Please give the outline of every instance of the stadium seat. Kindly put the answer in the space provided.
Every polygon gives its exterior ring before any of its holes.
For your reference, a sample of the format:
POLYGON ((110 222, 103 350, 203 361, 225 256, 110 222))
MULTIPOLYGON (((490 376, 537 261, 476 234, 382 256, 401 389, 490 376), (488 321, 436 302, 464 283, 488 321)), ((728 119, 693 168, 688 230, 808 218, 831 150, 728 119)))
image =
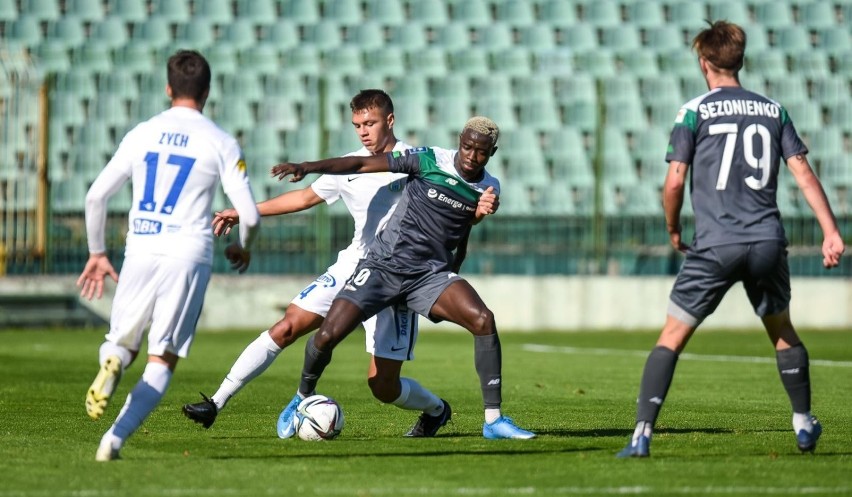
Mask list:
POLYGON ((387 26, 397 26, 406 23, 405 10, 403 6, 402 0, 368 0, 366 10, 366 19, 387 26))
POLYGON ((202 2, 195 2, 193 14, 194 18, 201 18, 215 25, 226 25, 234 20, 234 14, 232 8, 232 4, 231 0, 205 0, 202 2))
POLYGON ((495 71, 514 76, 525 76, 531 73, 532 65, 532 57, 530 51, 521 46, 515 46, 493 52, 491 53, 491 68, 495 71))
POLYGON ((577 24, 577 15, 576 4, 572 2, 567 2, 563 0, 547 0, 539 4, 539 11, 538 22, 546 24, 558 28, 565 28, 577 24))
MULTIPOLYGON (((494 98, 490 96, 478 96, 474 93, 474 115, 488 116, 497 123, 501 131, 514 131, 518 126, 517 118, 511 101, 494 98)), ((462 122, 466 121, 465 118, 462 122)))
MULTIPOLYGON (((433 125, 417 133, 417 137, 411 144, 417 146, 437 147, 449 149, 458 149, 458 133, 465 120, 456 120, 457 124, 447 125, 440 121, 433 122, 433 125)), ((491 168, 493 164, 489 163, 487 167, 491 168)))
POLYGON ((172 23, 187 23, 191 20, 189 4, 188 0, 153 0, 152 5, 153 9, 151 15, 162 18, 172 23))
POLYGON ((247 100, 226 98, 217 104, 214 119, 224 129, 233 134, 241 132, 246 132, 254 127, 256 121, 252 111, 250 103, 247 100))
POLYGON ((583 17, 583 21, 597 28, 614 27, 622 24, 622 18, 619 4, 613 0, 598 0, 582 4, 583 17))
POLYGON ((463 49, 451 51, 448 54, 449 68, 452 72, 470 77, 475 77, 486 76, 490 73, 488 53, 482 48, 476 46, 463 49))
POLYGON ((406 54, 406 73, 421 75, 423 77, 439 78, 446 75, 448 64, 445 48, 432 46, 418 51, 411 51, 406 54))
POLYGON ((776 49, 769 49, 761 52, 747 53, 745 57, 745 71, 766 78, 781 78, 788 75, 786 56, 783 51, 776 49))
POLYGON ((793 22, 793 17, 789 3, 785 1, 776 2, 761 2, 756 4, 754 9, 755 17, 755 21, 769 29, 776 29, 790 26, 793 22))
POLYGON ((601 79, 602 95, 604 102, 608 104, 626 101, 634 101, 638 102, 640 98, 639 83, 639 79, 630 73, 623 73, 614 75, 601 79))
POLYGON ((588 187, 594 185, 594 173, 579 129, 571 127, 564 127, 548 133, 544 153, 545 158, 550 164, 554 181, 563 182, 567 184, 588 187))
POLYGON ((348 26, 354 26, 360 24, 364 19, 360 0, 326 0, 324 6, 323 13, 323 17, 334 20, 341 25, 348 26))
POLYGON ((679 49, 662 52, 659 60, 661 73, 677 77, 692 77, 700 74, 697 57, 692 52, 687 49, 679 49))
POLYGON ((647 48, 639 47, 638 48, 628 49, 621 52, 618 57, 623 71, 637 77, 653 77, 660 74, 657 53, 653 50, 647 48))
POLYGON ((178 25, 175 39, 175 43, 186 48, 202 51, 215 43, 214 24, 206 18, 195 18, 186 23, 178 25))
MULTIPOLYGON (((828 118, 829 124, 838 128, 848 135, 852 135, 852 99, 850 99, 832 106, 828 108, 828 118)), ((818 105, 813 105, 819 109, 818 105)))
POLYGON ((58 0, 21 0, 20 4, 21 8, 18 18, 31 18, 40 21, 57 21, 61 16, 60 4, 58 0))
POLYGON ((560 76, 554 78, 554 95, 559 103, 587 102, 596 103, 598 98, 595 78, 588 74, 575 74, 568 76, 560 76))
POLYGON ((665 24, 660 26, 649 28, 645 30, 646 46, 651 49, 659 53, 686 49, 687 47, 684 41, 683 28, 673 24, 665 24))
POLYGON ((844 26, 831 26, 819 30, 818 33, 816 46, 823 52, 831 55, 850 54, 849 46, 852 46, 852 36, 848 28, 844 26))
POLYGON ((505 23, 515 28, 524 28, 529 26, 533 26, 536 22, 532 3, 525 0, 502 0, 496 4, 496 12, 495 21, 505 23))
POLYGON ((40 20, 31 14, 26 14, 19 17, 10 23, 6 29, 5 38, 4 42, 10 42, 17 45, 33 49, 41 42, 43 37, 40 26, 40 20))
POLYGON ((65 8, 64 15, 76 17, 84 21, 94 23, 101 22, 105 17, 103 6, 104 2, 101 0, 64 0, 65 8))
POLYGON ((288 156, 287 161, 298 162, 312 160, 317 160, 320 155, 320 131, 315 127, 300 127, 285 134, 285 150, 288 156))
POLYGON ((112 70, 110 72, 100 75, 98 85, 99 94, 109 94, 125 100, 136 100, 140 94, 139 86, 136 80, 134 73, 129 71, 112 70))
POLYGON ((488 51, 504 49, 510 47, 514 44, 513 34, 511 28, 506 24, 500 23, 496 23, 480 28, 477 33, 477 37, 476 46, 488 51))
POLYGON ((465 22, 451 22, 438 28, 435 34, 435 44, 442 46, 448 49, 459 49, 469 47, 472 43, 471 29, 465 22))
POLYGON ((56 73, 65 72, 71 67, 69 50, 64 43, 56 40, 45 40, 37 45, 33 57, 35 65, 42 71, 49 73, 56 73))
POLYGON ((789 25, 775 29, 775 47, 787 53, 798 53, 811 50, 811 36, 807 28, 800 25, 789 25))
POLYGON ((502 213, 513 215, 525 215, 533 213, 533 208, 531 202, 529 189, 525 184, 514 181, 501 182, 500 206, 502 213))
POLYGON ((813 82, 813 99, 828 108, 838 105, 843 102, 850 100, 850 78, 840 75, 817 80, 813 82))
POLYGON ((564 46, 560 46, 546 50, 538 50, 533 53, 533 72, 537 74, 542 74, 552 76, 565 76, 574 73, 573 62, 573 55, 571 50, 564 46))
POLYGON ((682 96, 679 80, 663 75, 655 75, 653 76, 643 76, 639 78, 639 94, 642 101, 649 104, 657 101, 664 100, 668 102, 673 100, 679 102, 685 101, 682 96))
POLYGON ((423 49, 428 45, 426 33, 426 25, 419 22, 414 22, 389 28, 389 42, 395 46, 406 51, 414 51, 423 49))
POLYGON ((709 7, 710 19, 724 19, 742 26, 747 26, 751 24, 751 15, 749 14, 747 2, 743 2, 738 0, 732 0, 728 1, 716 2, 709 3, 709 7))
POLYGON ((55 213, 83 212, 85 207, 85 198, 88 188, 84 178, 74 174, 70 174, 60 180, 52 181, 50 187, 51 207, 55 213))
POLYGON ((93 40, 89 39, 82 45, 72 50, 72 62, 75 68, 85 69, 91 72, 102 73, 106 73, 112 70, 112 53, 109 48, 93 40))
POLYGON ((237 50, 244 50, 257 45, 256 24, 254 21, 244 18, 238 18, 224 26, 220 27, 220 36, 216 43, 219 44, 226 44, 237 50))
POLYGON ((347 30, 347 44, 353 44, 363 51, 379 49, 385 46, 387 42, 385 39, 384 29, 382 25, 373 20, 369 20, 352 27, 347 30))
POLYGON ((45 40, 60 42, 68 48, 74 48, 83 44, 87 38, 86 31, 83 25, 83 21, 74 17, 65 16, 56 21, 48 23, 45 40))
MULTIPOLYGON (((84 99, 79 96, 75 92, 66 90, 55 90, 50 92, 49 101, 49 113, 51 124, 55 122, 57 126, 74 127, 83 125, 87 119, 85 103, 84 99)), ((53 135, 50 140, 53 140, 53 135)))
POLYGON ((639 29, 635 26, 628 24, 626 25, 601 28, 601 47, 611 50, 615 53, 619 53, 631 50, 641 46, 641 39, 639 29))
POLYGON ((239 71, 232 74, 225 74, 221 76, 222 86, 222 92, 226 99, 236 99, 247 102, 257 103, 261 103, 265 96, 261 80, 262 78, 261 74, 253 71, 239 71))
POLYGON ((159 50, 169 46, 173 41, 173 37, 169 20, 165 18, 153 16, 143 22, 134 25, 129 43, 133 43, 142 44, 152 49, 159 50))
POLYGON ((630 153, 626 137, 623 131, 619 128, 608 125, 604 128, 602 139, 603 143, 599 145, 601 152, 603 180, 614 185, 630 185, 635 184, 638 180, 638 174, 632 157, 630 153))
POLYGON ((131 124, 130 113, 130 108, 128 102, 122 95, 105 92, 101 92, 97 99, 93 100, 93 110, 91 113, 91 117, 107 125, 108 128, 117 129, 123 129, 131 124))
POLYGON ((558 44, 567 48, 577 53, 587 52, 596 50, 599 46, 597 36, 596 29, 591 25, 584 23, 568 26, 561 30, 561 36, 558 44))
POLYGON ((438 98, 451 98, 466 103, 470 101, 471 97, 471 80, 467 75, 452 73, 443 78, 435 78, 430 81, 430 94, 433 99, 438 98))
POLYGON ((596 49, 598 50, 576 53, 574 60, 574 66, 577 73, 585 73, 595 77, 602 78, 611 76, 617 73, 616 62, 616 57, 611 51, 604 49, 596 49))
POLYGON ((852 155, 846 154, 839 154, 826 158, 822 163, 819 173, 820 180, 835 186, 841 186, 847 188, 852 188, 852 155))
POLYGON ((165 110, 170 106, 170 102, 164 91, 165 83, 158 91, 142 91, 139 98, 131 104, 130 112, 131 120, 135 122, 146 120, 159 113, 165 110))
POLYGON ((594 133, 600 122, 597 105, 594 101, 574 101, 563 104, 564 121, 568 125, 573 126, 587 133, 594 133))
POLYGON ((297 108, 296 101, 287 97, 286 95, 279 95, 275 96, 268 96, 263 99, 263 103, 259 107, 258 111, 260 124, 254 128, 263 127, 268 127, 278 132, 296 130, 299 126, 299 114, 297 108))
POLYGON ((605 106, 605 122, 607 126, 612 126, 627 132, 637 132, 644 129, 650 124, 641 103, 637 100, 623 100, 607 103, 605 106))
MULTIPOLYGON (((555 104, 555 98, 554 81, 551 76, 537 72, 533 72, 529 75, 512 78, 509 91, 506 98, 513 99, 517 103, 522 103, 528 101, 540 101, 544 100, 555 104)), ((492 78, 482 78, 486 80, 494 79, 492 78)), ((503 91, 501 87, 500 91, 503 91)))
POLYGON ((379 74, 388 77, 402 76, 406 72, 405 55, 401 49, 395 46, 387 46, 387 47, 366 51, 364 54, 364 66, 367 71, 374 74, 379 74))
POLYGON ((320 51, 315 46, 305 44, 292 47, 282 53, 282 67, 286 67, 288 70, 300 75, 316 75, 322 73, 320 51))
POLYGON ((361 74, 363 70, 361 51, 358 47, 345 45, 332 49, 326 50, 323 55, 324 66, 328 71, 339 75, 350 76, 355 76, 361 74))
POLYGON ((89 39, 99 43, 113 50, 117 49, 127 43, 129 39, 129 35, 126 22, 117 17, 108 17, 99 22, 93 24, 89 39))
MULTIPOLYGON (((798 101, 789 104, 781 103, 786 109, 796 128, 801 133, 812 134, 819 131, 825 124, 822 117, 822 112, 818 104, 809 100, 798 101)), ((834 123, 833 119, 830 123, 834 123)))
MULTIPOLYGON (((433 126, 438 126, 450 128, 459 128, 472 116, 471 107, 468 101, 460 99, 456 97, 441 97, 432 99, 431 106, 430 121, 433 126)), ((436 143, 435 145, 444 146, 436 143)), ((498 126, 502 124, 497 122, 498 126)))
POLYGON ((812 2, 805 2, 798 7, 799 17, 798 15, 799 22, 810 29, 817 30, 828 28, 837 24, 837 19, 834 7, 833 2, 817 1, 812 2))
MULTIPOLYGON (((429 98, 429 88, 428 81, 422 77, 411 75, 403 75, 391 79, 388 87, 388 91, 393 98, 419 99, 428 102, 429 98)), ((380 84, 374 84, 366 86, 359 84, 358 88, 366 88, 383 87, 386 85, 380 84)))
POLYGON ((139 23, 147 20, 148 14, 146 2, 141 2, 137 0, 110 0, 108 11, 111 16, 117 17, 128 23, 139 23))
POLYGON ((449 22, 449 16, 447 10, 447 6, 444 0, 418 0, 409 4, 409 19, 426 26, 435 27, 441 26, 449 22))
POLYGON ((820 166, 824 159, 844 154, 843 135, 840 129, 831 125, 827 125, 816 132, 809 136, 805 135, 809 151, 809 157, 820 166))
POLYGON ((779 102, 783 105, 788 105, 792 103, 807 101, 808 97, 807 87, 807 83, 804 77, 797 74, 791 74, 785 76, 766 78, 767 86, 766 90, 769 97, 779 102))
MULTIPOLYGON (((685 103, 685 101, 690 100, 699 96, 705 94, 709 91, 706 81, 698 73, 691 76, 683 77, 681 79, 681 92, 684 102, 680 102, 679 105, 685 103)), ((754 87, 749 87, 747 88, 751 89, 754 87)))
POLYGON ((307 26, 315 24, 321 20, 319 6, 320 2, 297 0, 280 0, 280 17, 291 21, 302 26, 307 26))
MULTIPOLYGON (((426 129, 429 125, 429 103, 428 99, 415 97, 393 95, 395 120, 403 127, 410 129, 426 129)), ((351 133, 350 129, 344 130, 351 133)))
POLYGON ((706 25, 703 19, 707 19, 706 3, 692 0, 681 0, 668 3, 668 10, 671 23, 680 28, 691 31, 697 29, 703 29, 706 25))
POLYGON ((16 4, 16 0, 0 0, 0 22, 7 23, 15 20, 18 16, 18 10, 16 4))
POLYGON ((665 22, 665 18, 662 4, 655 2, 644 2, 636 2, 627 4, 627 21, 632 25, 641 28, 650 28, 663 25, 665 22))
POLYGON ((527 100, 519 104, 518 113, 518 124, 523 127, 527 127, 539 131, 553 131, 562 127, 559 111, 552 98, 535 99, 527 100))
POLYGON ((262 44, 269 44, 283 52, 284 51, 296 47, 300 44, 299 33, 299 28, 292 20, 282 18, 277 20, 269 26, 264 28, 260 39, 262 44))

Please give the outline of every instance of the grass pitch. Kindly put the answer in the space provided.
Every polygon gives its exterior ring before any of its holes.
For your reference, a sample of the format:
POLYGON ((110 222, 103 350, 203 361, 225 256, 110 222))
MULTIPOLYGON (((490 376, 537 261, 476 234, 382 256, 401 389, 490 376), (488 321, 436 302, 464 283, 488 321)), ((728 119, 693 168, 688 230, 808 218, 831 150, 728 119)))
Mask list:
POLYGON ((347 423, 339 440, 315 443, 278 439, 274 432, 278 412, 295 391, 302 362, 303 341, 283 353, 275 364, 234 398, 209 431, 182 417, 180 405, 199 400, 198 390, 212 394, 238 354, 257 332, 199 333, 190 358, 180 363, 165 399, 123 449, 123 460, 97 464, 93 457, 100 437, 114 419, 143 367, 140 360, 127 371, 103 420, 93 423, 84 412, 85 391, 97 371, 97 351, 103 331, 44 330, 0 332, 0 497, 53 496, 245 496, 286 495, 324 496, 673 495, 852 495, 852 353, 848 332, 803 332, 811 356, 814 409, 825 430, 815 455, 798 453, 790 424, 790 409, 774 363, 774 355, 763 332, 698 332, 682 357, 647 460, 618 460, 613 456, 627 441, 632 429, 638 385, 645 357, 655 342, 656 333, 503 333, 504 413, 540 436, 531 441, 487 441, 481 435, 482 412, 478 382, 473 366, 472 338, 465 333, 422 332, 414 360, 402 370, 453 404, 453 420, 432 439, 401 438, 418 415, 373 400, 365 383, 368 356, 363 351, 363 332, 356 332, 338 348, 318 390, 337 399, 344 408, 347 423))

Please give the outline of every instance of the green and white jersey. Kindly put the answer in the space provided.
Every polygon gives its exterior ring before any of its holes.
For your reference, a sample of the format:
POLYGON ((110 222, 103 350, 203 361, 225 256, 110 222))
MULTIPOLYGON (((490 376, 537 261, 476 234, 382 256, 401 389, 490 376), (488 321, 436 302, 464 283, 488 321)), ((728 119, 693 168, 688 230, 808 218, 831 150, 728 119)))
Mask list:
POLYGON ((393 271, 405 273, 422 273, 425 269, 436 273, 450 270, 454 251, 473 220, 480 195, 490 186, 499 196, 499 181, 486 171, 477 182, 468 182, 459 175, 455 167, 456 150, 422 147, 387 154, 390 172, 409 174, 408 181, 401 199, 384 229, 377 236, 367 255, 369 259, 379 261, 393 271))
POLYGON ((807 154, 807 149, 800 139, 786 110, 777 102, 739 87, 724 87, 715 89, 685 104, 678 113, 671 134, 666 161, 680 161, 691 165, 690 189, 695 219, 695 235, 693 247, 699 249, 727 244, 786 238, 776 201, 780 161, 797 154, 807 154))

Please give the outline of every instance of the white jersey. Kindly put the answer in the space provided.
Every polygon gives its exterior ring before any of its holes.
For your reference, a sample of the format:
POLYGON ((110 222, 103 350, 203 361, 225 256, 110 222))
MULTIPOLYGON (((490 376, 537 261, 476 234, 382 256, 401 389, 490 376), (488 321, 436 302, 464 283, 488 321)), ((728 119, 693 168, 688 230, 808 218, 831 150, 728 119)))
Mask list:
MULTIPOLYGON (((315 193, 330 205, 341 198, 354 219, 354 234, 350 245, 338 253, 338 261, 356 262, 363 257, 375 238, 377 232, 383 228, 394 211, 403 191, 408 174, 381 172, 377 173, 344 175, 324 175, 317 179, 311 186, 315 193)), ((368 156, 373 155, 363 146, 362 148, 344 156, 368 156)), ((397 141, 392 151, 403 151, 413 147, 401 141, 397 141)))
POLYGON ((187 107, 173 107, 134 127, 124 138, 115 154, 93 184, 87 196, 86 220, 90 252, 103 252, 105 248, 103 230, 106 200, 131 178, 133 188, 125 255, 144 254, 164 255, 205 264, 213 264, 212 203, 220 178, 225 192, 239 213, 241 221, 240 237, 244 247, 248 249, 253 233, 257 230, 259 218, 239 145, 235 139, 198 111, 187 107))

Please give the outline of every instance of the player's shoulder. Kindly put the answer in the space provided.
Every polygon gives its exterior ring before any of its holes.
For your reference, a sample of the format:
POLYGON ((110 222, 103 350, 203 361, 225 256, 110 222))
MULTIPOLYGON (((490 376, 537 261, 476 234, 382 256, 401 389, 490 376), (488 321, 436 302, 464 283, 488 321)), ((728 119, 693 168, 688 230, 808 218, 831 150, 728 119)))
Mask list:
POLYGON ((714 95, 720 92, 720 88, 715 88, 698 96, 691 99, 682 105, 681 109, 689 111, 696 112, 701 104, 709 98, 714 95))

